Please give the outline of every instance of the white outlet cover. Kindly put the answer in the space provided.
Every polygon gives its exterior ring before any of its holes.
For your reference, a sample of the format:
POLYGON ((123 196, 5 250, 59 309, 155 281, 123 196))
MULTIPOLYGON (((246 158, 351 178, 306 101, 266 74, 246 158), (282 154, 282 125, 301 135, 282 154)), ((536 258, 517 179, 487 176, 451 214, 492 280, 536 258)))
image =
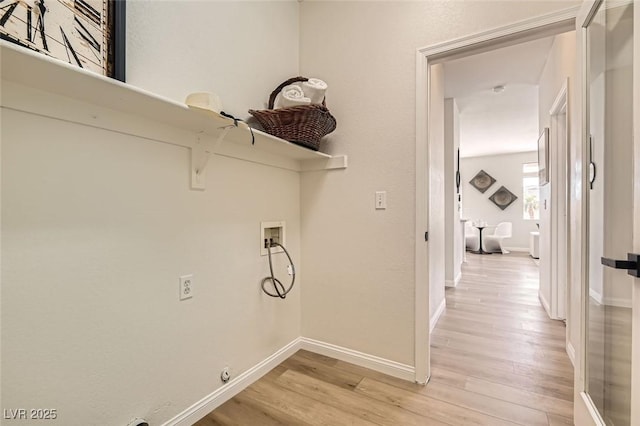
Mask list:
POLYGON ((185 300, 189 299, 193 297, 193 289, 194 291, 193 284, 194 284, 193 279, 193 275, 185 275, 180 277, 179 296, 180 300, 185 300))

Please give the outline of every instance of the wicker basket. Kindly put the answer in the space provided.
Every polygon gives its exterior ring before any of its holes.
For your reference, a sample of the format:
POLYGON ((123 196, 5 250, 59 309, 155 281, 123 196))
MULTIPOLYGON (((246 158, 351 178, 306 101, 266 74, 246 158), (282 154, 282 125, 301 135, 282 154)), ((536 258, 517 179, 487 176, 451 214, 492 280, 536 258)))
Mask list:
POLYGON ((303 82, 309 79, 304 77, 295 77, 289 79, 281 84, 270 94, 268 110, 248 110, 253 115, 263 127, 267 133, 305 147, 318 151, 320 139, 336 129, 336 120, 327 109, 323 99, 323 105, 307 105, 276 109, 273 109, 276 97, 285 86, 298 82, 303 82))

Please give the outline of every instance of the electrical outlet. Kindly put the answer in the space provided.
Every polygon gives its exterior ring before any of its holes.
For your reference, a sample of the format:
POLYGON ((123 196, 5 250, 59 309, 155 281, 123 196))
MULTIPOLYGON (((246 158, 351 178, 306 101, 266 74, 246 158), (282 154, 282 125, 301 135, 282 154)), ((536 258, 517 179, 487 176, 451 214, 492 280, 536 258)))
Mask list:
POLYGON ((180 294, 180 300, 184 300, 189 299, 193 297, 193 275, 186 275, 180 277, 180 288, 179 286, 180 294))

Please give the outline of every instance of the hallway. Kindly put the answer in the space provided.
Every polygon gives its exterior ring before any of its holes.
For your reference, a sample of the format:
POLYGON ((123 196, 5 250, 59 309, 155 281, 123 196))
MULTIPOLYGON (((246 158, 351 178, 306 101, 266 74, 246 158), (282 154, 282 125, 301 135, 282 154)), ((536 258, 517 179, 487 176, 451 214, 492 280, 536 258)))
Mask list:
POLYGON ((550 425, 572 425, 573 369, 565 349, 565 327, 562 322, 549 319, 538 299, 538 268, 530 257, 523 253, 483 256, 468 253, 461 281, 456 288, 446 288, 447 308, 432 335, 431 363, 432 367, 431 384, 444 384, 458 387, 489 398, 482 407, 485 413, 504 418, 510 403, 521 405, 521 424, 545 424, 542 414, 546 414, 550 425))
POLYGON ((198 422, 197 426, 216 425, 453 425, 478 425, 495 426, 516 424, 529 426, 572 425, 573 372, 568 357, 564 351, 564 324, 548 319, 537 298, 537 267, 527 255, 514 253, 507 256, 495 255, 488 256, 468 255, 468 263, 464 265, 463 278, 457 288, 447 289, 447 310, 440 320, 432 336, 432 378, 427 388, 347 363, 301 350, 248 388, 198 422))

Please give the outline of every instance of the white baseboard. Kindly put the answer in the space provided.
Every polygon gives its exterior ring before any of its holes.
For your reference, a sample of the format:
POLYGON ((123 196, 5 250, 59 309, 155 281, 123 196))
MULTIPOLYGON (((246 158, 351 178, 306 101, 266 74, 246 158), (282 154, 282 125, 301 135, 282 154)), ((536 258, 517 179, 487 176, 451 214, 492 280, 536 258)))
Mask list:
POLYGON ((308 338, 301 337, 301 349, 302 349, 367 368, 392 376, 413 382, 415 381, 415 367, 400 363, 357 351, 308 338))
POLYGON ((505 250, 512 252, 529 252, 529 248, 527 247, 505 247, 505 250))
POLYGON ((574 405, 580 405, 575 407, 574 412, 574 425, 605 426, 605 423, 601 419, 601 417, 595 405, 587 394, 586 392, 580 392, 580 396, 578 400, 574 402, 574 405))
POLYGON ((446 309, 446 298, 444 298, 436 310, 430 318, 430 333, 432 333, 440 317, 444 312, 446 309))
POLYGON ((603 303, 602 295, 594 290, 595 289, 590 288, 589 291, 589 296, 595 300, 598 304, 602 305, 603 303))
POLYGON ((553 317, 551 311, 549 302, 548 302, 540 290, 538 294, 540 301, 543 306, 549 317, 553 319, 553 317))
POLYGON ((164 423, 163 426, 186 426, 191 425, 219 406, 233 397, 266 374, 281 363, 291 356, 301 348, 301 338, 297 338, 267 358, 241 374, 191 406, 181 413, 164 423))
POLYGON ((604 304, 608 306, 618 307, 623 308, 627 308, 631 309, 632 307, 632 301, 629 299, 617 298, 605 297, 604 300, 604 304))
POLYGON ((575 349, 571 343, 572 342, 567 342, 566 346, 566 350, 569 358, 571 362, 575 369, 575 358, 576 354, 575 353, 575 349))
POLYGON ((462 274, 460 271, 457 276, 456 276, 454 280, 445 280, 445 287, 456 287, 459 283, 461 279, 462 275, 462 274))
POLYGON ((629 299, 618 298, 608 297, 604 297, 593 289, 589 289, 589 296, 595 300, 598 304, 603 305, 615 307, 628 308, 632 308, 632 301, 629 299))
POLYGON ((301 349, 327 356, 409 381, 415 382, 415 367, 335 345, 303 337, 299 337, 294 340, 267 358, 233 379, 227 384, 219 388, 163 424, 162 426, 186 426, 191 425, 236 395, 266 374, 281 363, 301 349))

